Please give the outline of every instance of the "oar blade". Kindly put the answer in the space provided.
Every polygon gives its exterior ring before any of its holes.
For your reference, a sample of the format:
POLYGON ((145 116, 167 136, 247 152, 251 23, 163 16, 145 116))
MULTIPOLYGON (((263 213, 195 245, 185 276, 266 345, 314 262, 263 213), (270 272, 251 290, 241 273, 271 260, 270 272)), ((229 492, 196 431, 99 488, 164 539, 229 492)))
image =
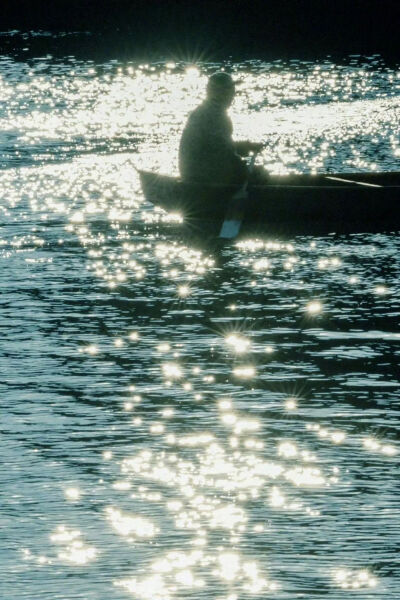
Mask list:
POLYGON ((233 239, 239 234, 242 222, 242 219, 225 219, 223 223, 219 234, 219 238, 226 239, 233 239))
POLYGON ((237 191, 233 197, 230 205, 223 221, 219 235, 219 238, 228 239, 233 239, 239 234, 244 215, 244 207, 248 198, 247 187, 247 182, 241 189, 237 191))

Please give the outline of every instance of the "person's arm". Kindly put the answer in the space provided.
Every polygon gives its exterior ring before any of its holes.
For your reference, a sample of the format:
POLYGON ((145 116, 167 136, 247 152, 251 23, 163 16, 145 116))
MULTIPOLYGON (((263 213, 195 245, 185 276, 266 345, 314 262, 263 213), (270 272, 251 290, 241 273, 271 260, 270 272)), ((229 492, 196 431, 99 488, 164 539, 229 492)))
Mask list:
POLYGON ((206 124, 205 130, 206 129, 209 147, 213 149, 216 155, 227 164, 232 164, 236 169, 240 169, 241 165, 245 166, 240 156, 246 156, 247 152, 245 153, 240 152, 236 142, 232 141, 232 125, 229 117, 222 117, 218 112, 214 120, 212 117, 215 115, 211 114, 211 118, 206 124))
POLYGON ((212 148, 212 154, 221 166, 221 169, 231 174, 228 178, 232 176, 236 179, 244 182, 247 178, 247 167, 246 163, 237 152, 235 143, 228 138, 214 133, 209 137, 210 143, 210 148, 212 148))

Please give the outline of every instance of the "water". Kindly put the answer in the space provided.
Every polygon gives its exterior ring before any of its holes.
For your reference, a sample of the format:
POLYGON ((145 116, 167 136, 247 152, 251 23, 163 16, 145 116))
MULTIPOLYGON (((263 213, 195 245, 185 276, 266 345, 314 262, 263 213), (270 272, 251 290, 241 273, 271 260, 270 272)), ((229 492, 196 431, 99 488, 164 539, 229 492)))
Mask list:
MULTIPOLYGON (((178 598, 332 598, 393 599, 398 593, 398 411, 400 342, 399 241, 395 235, 357 235, 341 237, 245 240, 217 251, 190 245, 153 222, 165 219, 144 202, 134 166, 176 173, 178 139, 187 112, 195 106, 204 87, 206 73, 222 65, 97 63, 72 57, 10 55, 1 57, 1 327, 2 472, 1 477, 1 597, 7 599, 164 600, 178 598)), ((375 56, 323 61, 225 64, 242 82, 232 113, 237 136, 270 143, 260 160, 273 172, 398 170, 400 71, 375 56)))

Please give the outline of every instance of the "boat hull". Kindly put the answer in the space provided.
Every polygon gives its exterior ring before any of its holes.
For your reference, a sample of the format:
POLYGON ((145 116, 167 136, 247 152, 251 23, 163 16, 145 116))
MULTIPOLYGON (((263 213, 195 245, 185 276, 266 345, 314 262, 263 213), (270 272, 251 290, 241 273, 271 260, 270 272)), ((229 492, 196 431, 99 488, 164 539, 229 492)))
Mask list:
MULTIPOLYGON (((272 177, 268 185, 249 185, 248 197, 243 205, 243 220, 242 231, 246 233, 255 231, 279 234, 312 234, 378 232, 400 231, 400 173, 372 174, 304 175, 272 177)), ((187 183, 171 177, 141 171, 140 176, 145 199, 169 212, 180 212, 185 224, 198 229, 203 225, 213 223, 218 229, 224 219, 233 195, 238 188, 234 186, 206 185, 187 183)))

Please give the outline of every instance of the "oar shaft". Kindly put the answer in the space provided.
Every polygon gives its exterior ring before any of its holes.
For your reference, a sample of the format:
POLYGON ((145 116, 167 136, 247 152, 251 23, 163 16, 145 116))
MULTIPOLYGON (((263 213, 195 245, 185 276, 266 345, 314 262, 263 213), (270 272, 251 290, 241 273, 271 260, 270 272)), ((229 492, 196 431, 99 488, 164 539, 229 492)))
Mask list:
POLYGON ((231 239, 237 236, 240 230, 240 229, 244 214, 244 204, 248 197, 247 189, 249 182, 249 178, 253 172, 257 153, 254 153, 251 158, 248 172, 248 176, 245 182, 233 196, 221 228, 219 235, 220 238, 231 239))

